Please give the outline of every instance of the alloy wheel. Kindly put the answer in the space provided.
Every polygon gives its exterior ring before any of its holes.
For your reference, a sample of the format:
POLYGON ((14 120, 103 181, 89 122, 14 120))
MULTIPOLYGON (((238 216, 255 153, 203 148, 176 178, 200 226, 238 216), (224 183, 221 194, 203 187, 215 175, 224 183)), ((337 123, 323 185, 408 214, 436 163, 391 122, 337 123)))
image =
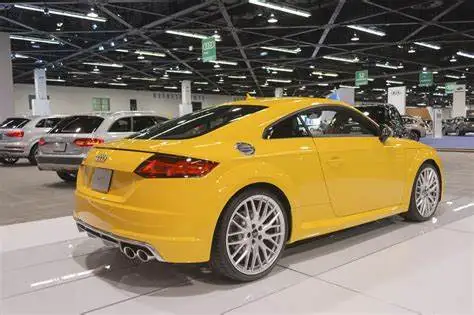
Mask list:
POLYGON ((439 177, 436 171, 431 167, 425 167, 419 174, 418 178, 417 178, 415 194, 416 208, 421 216, 427 218, 431 216, 435 211, 439 200, 440 192, 440 184, 439 177))
POLYGON ((283 248, 285 243, 286 226, 283 210, 275 200, 265 195, 254 195, 242 201, 235 209, 227 226, 226 239, 226 244, 227 254, 230 261, 235 268, 242 273, 248 275, 254 275, 259 274, 270 268, 278 257, 283 248))

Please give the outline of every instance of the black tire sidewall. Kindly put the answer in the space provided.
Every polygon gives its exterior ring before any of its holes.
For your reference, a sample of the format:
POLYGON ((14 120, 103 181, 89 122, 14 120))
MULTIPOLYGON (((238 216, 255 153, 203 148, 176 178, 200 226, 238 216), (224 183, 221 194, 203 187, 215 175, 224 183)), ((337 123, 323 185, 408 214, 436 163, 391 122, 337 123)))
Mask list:
POLYGON ((78 176, 74 176, 70 174, 73 172, 67 171, 56 171, 57 174, 63 181, 68 182, 75 182, 77 177, 78 176))
POLYGON ((222 275, 235 281, 244 282, 255 281, 265 276, 272 271, 274 267, 278 262, 284 251, 289 231, 289 222, 287 212, 285 206, 277 195, 267 189, 255 188, 251 188, 240 193, 231 200, 224 209, 217 226, 213 244, 213 250, 211 256, 211 266, 215 269, 222 275), (254 275, 247 275, 242 273, 234 267, 227 254, 226 241, 227 228, 236 207, 244 200, 255 195, 265 195, 273 199, 279 205, 282 210, 285 223, 285 242, 278 256, 270 267, 258 274, 254 275))
POLYGON ((31 165, 37 165, 36 155, 38 151, 38 144, 35 144, 30 151, 30 153, 28 157, 28 159, 31 165))

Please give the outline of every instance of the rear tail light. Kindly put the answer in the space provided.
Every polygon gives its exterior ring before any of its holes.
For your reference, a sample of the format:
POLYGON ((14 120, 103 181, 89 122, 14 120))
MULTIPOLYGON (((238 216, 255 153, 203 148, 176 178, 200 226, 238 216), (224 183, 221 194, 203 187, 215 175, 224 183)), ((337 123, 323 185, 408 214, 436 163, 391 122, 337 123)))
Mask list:
POLYGON ((157 154, 144 161, 135 171, 135 173, 146 178, 178 178, 201 177, 206 175, 215 168, 219 164, 216 162, 199 159, 163 154, 157 154))
POLYGON ((24 131, 20 130, 13 130, 15 131, 10 131, 6 133, 6 136, 16 138, 22 138, 24 135, 24 131))
POLYGON ((41 146, 45 145, 46 144, 46 140, 44 138, 40 138, 38 142, 38 145, 41 146))
POLYGON ((99 138, 80 138, 75 140, 74 139, 74 144, 80 147, 91 147, 100 144, 104 143, 104 140, 99 138))

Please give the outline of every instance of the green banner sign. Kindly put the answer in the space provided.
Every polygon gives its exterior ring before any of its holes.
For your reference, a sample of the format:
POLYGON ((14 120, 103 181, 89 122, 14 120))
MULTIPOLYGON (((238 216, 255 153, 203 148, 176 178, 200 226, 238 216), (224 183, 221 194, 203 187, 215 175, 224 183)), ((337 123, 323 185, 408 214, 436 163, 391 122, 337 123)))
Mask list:
POLYGON ((456 89, 456 82, 449 82, 445 84, 445 94, 450 94, 454 93, 455 87, 456 89))
POLYGON ((359 71, 355 72, 355 84, 356 86, 367 85, 368 83, 368 70, 361 70, 363 71, 359 71))
POLYGON ((216 42, 215 37, 214 38, 213 36, 202 39, 202 58, 203 62, 215 61, 216 59, 216 42))
POLYGON ((428 87, 432 85, 433 85, 433 73, 424 71, 425 72, 420 72, 419 77, 419 86, 422 87, 428 87))

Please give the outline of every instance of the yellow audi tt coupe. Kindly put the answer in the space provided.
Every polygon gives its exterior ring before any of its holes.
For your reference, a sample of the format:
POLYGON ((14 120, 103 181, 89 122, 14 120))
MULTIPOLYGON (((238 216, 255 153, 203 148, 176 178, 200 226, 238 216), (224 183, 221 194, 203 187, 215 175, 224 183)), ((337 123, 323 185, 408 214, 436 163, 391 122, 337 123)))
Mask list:
POLYGON ((442 194, 442 167, 440 159, 432 148, 411 140, 391 137, 391 129, 376 123, 354 108, 337 101, 312 98, 261 98, 223 104, 186 115, 119 141, 99 145, 92 149, 80 167, 77 184, 75 217, 79 229, 112 245, 119 247, 127 257, 144 261, 155 260, 172 263, 189 263, 208 262, 216 273, 240 281, 255 280, 268 274, 281 256, 286 244, 398 214, 414 221, 425 221, 434 215, 442 194))

